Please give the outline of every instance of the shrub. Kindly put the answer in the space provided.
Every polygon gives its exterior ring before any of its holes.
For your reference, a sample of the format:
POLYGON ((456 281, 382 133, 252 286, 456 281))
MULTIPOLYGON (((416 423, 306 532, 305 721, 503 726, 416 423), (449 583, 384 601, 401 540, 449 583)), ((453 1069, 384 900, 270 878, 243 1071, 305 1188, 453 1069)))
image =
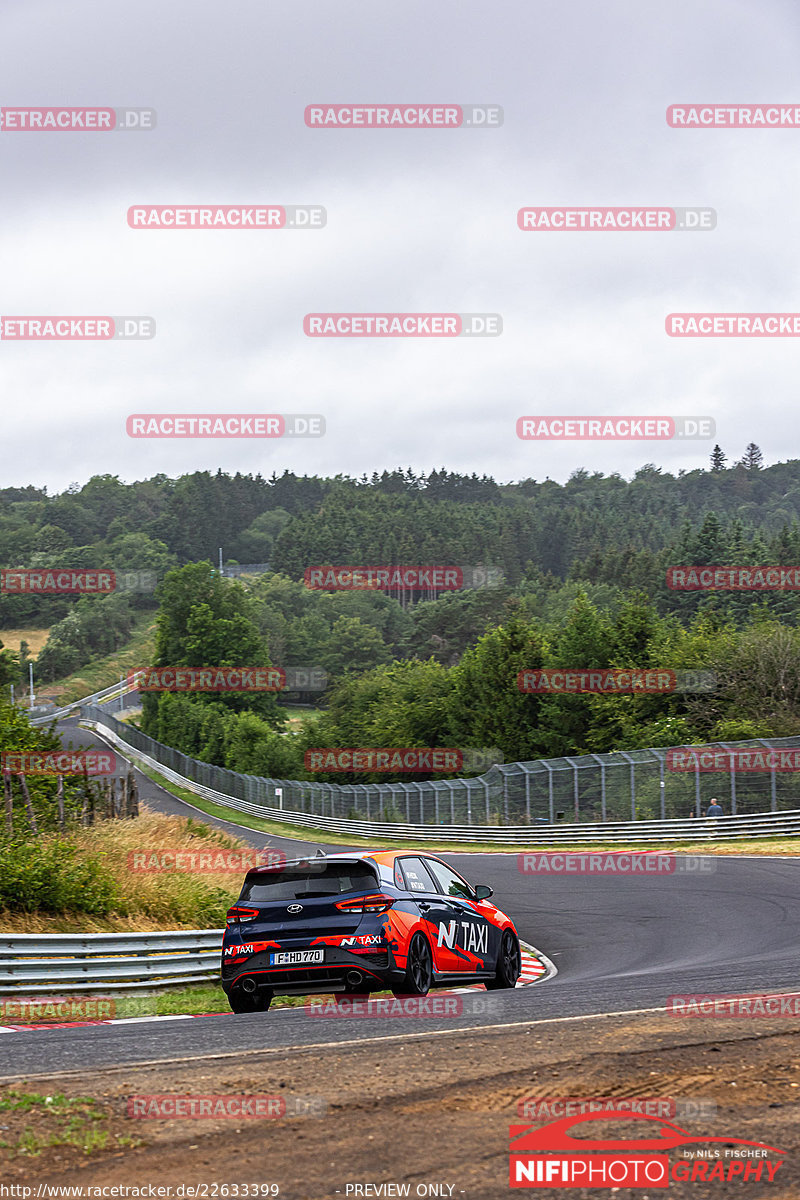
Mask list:
POLYGON ((124 914, 125 906, 119 894, 117 882, 107 867, 95 857, 77 859, 75 847, 62 839, 28 842, 12 839, 0 840, 0 908, 21 912, 41 911, 51 913, 80 912, 102 917, 113 911, 124 914))

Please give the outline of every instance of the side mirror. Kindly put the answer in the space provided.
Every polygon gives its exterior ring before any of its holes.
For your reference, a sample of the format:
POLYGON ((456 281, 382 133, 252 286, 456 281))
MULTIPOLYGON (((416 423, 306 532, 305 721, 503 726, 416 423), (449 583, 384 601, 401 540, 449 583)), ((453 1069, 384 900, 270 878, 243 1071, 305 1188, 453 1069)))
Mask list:
POLYGON ((487 899, 493 895, 493 889, 487 885, 476 885, 474 890, 476 898, 479 901, 487 899))

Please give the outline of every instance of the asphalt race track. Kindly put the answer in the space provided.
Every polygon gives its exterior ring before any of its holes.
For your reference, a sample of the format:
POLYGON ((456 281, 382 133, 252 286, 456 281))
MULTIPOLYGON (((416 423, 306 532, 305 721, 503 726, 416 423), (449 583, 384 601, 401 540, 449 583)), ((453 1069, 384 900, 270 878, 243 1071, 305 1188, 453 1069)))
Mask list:
MULTIPOLYGON (((800 922, 800 862, 796 859, 714 857, 692 860, 699 869, 658 875, 525 875, 518 870, 516 854, 457 854, 443 856, 473 881, 492 885, 496 904, 513 918, 523 939, 540 949, 557 966, 558 976, 528 988, 493 995, 502 999, 502 1013, 465 1018, 461 1028, 663 1008, 670 994, 800 991, 800 953, 796 937, 800 922)), ((250 1050, 426 1034, 438 1029, 454 1030, 454 1019, 330 1020, 309 1017, 302 1009, 284 1009, 264 1014, 211 1016, 13 1033, 0 1037, 0 1077, 4 1079, 60 1070, 224 1054, 250 1050)), ((140 797, 163 812, 192 812, 139 774, 140 797)), ((239 834, 254 845, 307 846, 203 818, 239 834)), ((70 721, 62 724, 64 740, 96 745, 96 739, 70 721)))

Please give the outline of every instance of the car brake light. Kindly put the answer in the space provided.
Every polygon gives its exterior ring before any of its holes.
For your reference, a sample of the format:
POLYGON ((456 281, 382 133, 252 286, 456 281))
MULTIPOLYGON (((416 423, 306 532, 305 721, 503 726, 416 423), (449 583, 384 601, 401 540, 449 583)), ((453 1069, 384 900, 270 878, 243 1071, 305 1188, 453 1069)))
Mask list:
POLYGON ((252 920, 258 915, 258 910, 253 909, 240 906, 233 906, 228 911, 226 915, 226 924, 229 926, 240 922, 252 920))
POLYGON ((395 902, 393 897, 383 894, 374 894, 349 900, 344 900, 336 903, 336 907, 343 912, 356 913, 378 913, 387 911, 395 902))

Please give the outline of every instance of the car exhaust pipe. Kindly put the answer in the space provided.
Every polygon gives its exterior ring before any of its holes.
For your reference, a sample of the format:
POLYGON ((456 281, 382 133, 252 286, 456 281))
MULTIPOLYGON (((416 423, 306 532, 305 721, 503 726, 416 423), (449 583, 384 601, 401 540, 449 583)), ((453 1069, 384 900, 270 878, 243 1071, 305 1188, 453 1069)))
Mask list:
POLYGON ((363 976, 361 972, 357 970, 351 970, 347 972, 346 979, 347 984, 352 987, 357 987, 363 982, 363 976))
POLYGON ((240 983, 241 988, 245 993, 251 994, 255 992, 257 987, 256 981, 251 977, 245 977, 240 983))

